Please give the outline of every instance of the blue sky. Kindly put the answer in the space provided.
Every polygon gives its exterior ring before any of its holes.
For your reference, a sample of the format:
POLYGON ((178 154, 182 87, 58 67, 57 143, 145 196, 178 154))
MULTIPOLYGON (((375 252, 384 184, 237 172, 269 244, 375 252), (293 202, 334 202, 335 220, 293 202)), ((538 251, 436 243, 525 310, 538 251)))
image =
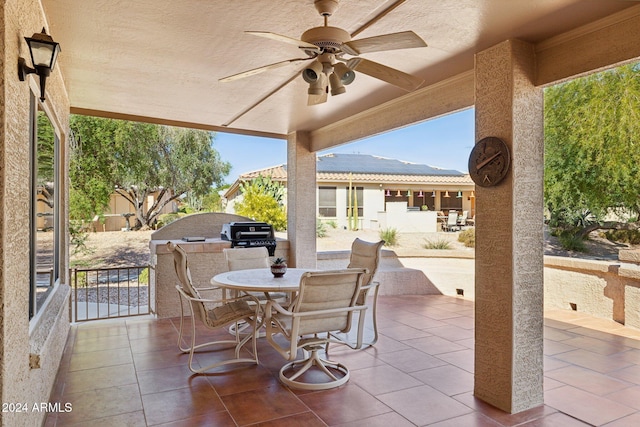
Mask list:
MULTIPOLYGON (((448 169, 453 169, 466 172, 469 154, 474 144, 474 109, 470 109, 422 123, 336 147, 317 153, 321 155, 329 153, 355 153, 375 155, 448 169)), ((220 153, 222 160, 232 163, 231 173, 226 179, 226 183, 232 183, 240 174, 286 163, 286 140, 261 138, 222 133, 218 133, 213 147, 220 153)))

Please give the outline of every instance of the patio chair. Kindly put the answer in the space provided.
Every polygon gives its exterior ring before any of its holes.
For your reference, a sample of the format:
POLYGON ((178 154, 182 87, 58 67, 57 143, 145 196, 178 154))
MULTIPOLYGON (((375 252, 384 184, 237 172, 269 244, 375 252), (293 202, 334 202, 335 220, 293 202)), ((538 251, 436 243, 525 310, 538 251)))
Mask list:
MULTIPOLYGON (((348 334, 340 334, 332 333, 333 338, 346 345, 354 349, 359 349, 365 346, 372 346, 378 341, 377 316, 377 303, 380 283, 373 280, 379 266, 381 254, 381 250, 386 241, 382 240, 377 242, 369 242, 356 238, 352 244, 349 264, 346 268, 363 268, 367 269, 356 305, 363 306, 367 304, 367 299, 369 292, 373 290, 373 298, 371 306, 372 310, 373 335, 373 339, 366 342, 359 340, 354 341, 348 334)), ((363 327, 366 321, 366 313, 360 311, 358 319, 358 328, 363 327)))
POLYGON ((178 343, 179 349, 184 353, 189 353, 188 366, 193 373, 203 373, 220 366, 236 363, 258 363, 256 339, 256 326, 259 316, 260 304, 253 296, 247 296, 217 300, 203 298, 200 292, 218 288, 197 288, 193 286, 186 251, 181 247, 170 242, 166 245, 173 254, 175 271, 180 283, 176 286, 180 299, 181 312, 178 343), (196 321, 200 322, 206 329, 217 330, 242 321, 252 326, 251 331, 244 338, 240 339, 240 334, 236 332, 234 340, 215 340, 197 345, 196 328, 196 321), (201 368, 193 367, 193 357, 196 350, 212 346, 227 346, 233 344, 235 357, 231 359, 225 359, 201 368), (190 307, 191 331, 191 338, 189 347, 183 347, 184 317, 184 303, 190 307), (240 351, 248 341, 252 341, 253 357, 240 357, 240 351), (247 301, 253 301, 252 306, 247 301))
POLYGON ((459 227, 460 228, 467 225, 468 213, 468 211, 463 211, 461 216, 459 216, 457 220, 457 224, 459 227))
MULTIPOLYGON (((270 268, 270 264, 268 250, 266 247, 252 247, 248 248, 235 248, 223 250, 229 271, 263 268, 267 269, 270 268)), ((250 294, 254 296, 264 304, 266 300, 275 299, 285 301, 288 295, 284 293, 252 292, 250 294)))
MULTIPOLYGON (((290 362, 280 368, 279 377, 282 383, 292 388, 311 390, 322 390, 337 387, 347 382, 350 376, 348 368, 340 363, 321 358, 319 353, 333 340, 328 332, 335 331, 345 332, 351 329, 353 312, 367 310, 367 305, 356 305, 364 277, 367 269, 343 269, 345 270, 313 271, 304 273, 301 278, 299 292, 295 299, 288 308, 284 308, 275 301, 267 301, 265 322, 267 331, 266 337, 271 346, 290 362), (296 359, 300 349, 309 356, 304 359, 296 359), (288 345, 281 345, 282 340, 275 339, 280 335, 288 341, 288 345)), ((361 322, 358 333, 361 338, 363 330, 361 322)))
POLYGON ((458 217, 457 212, 453 210, 449 210, 447 222, 444 226, 444 230, 447 231, 454 231, 459 228, 457 221, 458 217))

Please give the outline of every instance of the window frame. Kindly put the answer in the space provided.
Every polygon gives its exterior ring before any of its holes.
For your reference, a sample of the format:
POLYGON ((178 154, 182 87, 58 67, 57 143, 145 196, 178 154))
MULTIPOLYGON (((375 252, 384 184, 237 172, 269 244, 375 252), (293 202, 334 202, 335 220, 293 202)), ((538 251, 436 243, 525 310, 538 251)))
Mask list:
POLYGON ((324 218, 337 218, 337 187, 333 186, 318 186, 318 216, 324 218), (327 205, 322 205, 323 199, 322 194, 324 190, 332 190, 333 194, 333 206, 327 205), (322 210, 328 210, 329 212, 333 211, 333 215, 325 215, 322 210))
POLYGON ((61 252, 60 248, 61 240, 61 193, 60 186, 61 182, 60 169, 60 138, 53 121, 39 102, 33 92, 31 92, 29 114, 29 158, 30 162, 29 171, 29 267, 29 320, 35 319, 47 304, 54 290, 60 281, 61 252), (42 113, 51 125, 53 140, 52 167, 53 193, 52 198, 53 202, 52 217, 51 267, 47 289, 38 296, 38 290, 43 287, 38 285, 38 252, 39 248, 38 231, 38 172, 38 150, 39 146, 38 135, 38 117, 42 113))

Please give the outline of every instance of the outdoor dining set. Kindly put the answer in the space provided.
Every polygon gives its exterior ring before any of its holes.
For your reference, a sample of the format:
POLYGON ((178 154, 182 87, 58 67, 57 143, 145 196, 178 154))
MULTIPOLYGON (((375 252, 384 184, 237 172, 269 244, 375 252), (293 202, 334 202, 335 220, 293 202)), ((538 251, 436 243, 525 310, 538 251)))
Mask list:
POLYGON ((376 311, 379 283, 372 280, 378 268, 383 241, 373 243, 354 239, 347 268, 332 270, 287 268, 285 275, 271 273, 269 253, 266 247, 226 248, 224 252, 228 271, 214 275, 209 287, 196 286, 192 280, 187 252, 179 244, 167 243, 168 248, 173 254, 175 270, 179 283, 175 286, 180 298, 181 312, 178 342, 179 350, 189 355, 188 362, 189 369, 196 374, 215 372, 221 366, 240 363, 259 364, 257 340, 264 338, 286 360, 279 372, 280 381, 291 388, 311 390, 321 390, 340 386, 349 380, 349 370, 345 365, 329 359, 329 345, 348 346, 355 350, 375 344, 378 338, 376 311), (224 355, 208 366, 201 367, 194 362, 194 355, 206 350, 224 355), (373 324, 373 338, 364 339, 365 319, 371 315, 373 324), (207 340, 199 336, 206 332, 209 336, 207 340), (229 348, 233 349, 233 357, 230 356, 229 348), (213 332, 223 330, 223 334, 213 332))

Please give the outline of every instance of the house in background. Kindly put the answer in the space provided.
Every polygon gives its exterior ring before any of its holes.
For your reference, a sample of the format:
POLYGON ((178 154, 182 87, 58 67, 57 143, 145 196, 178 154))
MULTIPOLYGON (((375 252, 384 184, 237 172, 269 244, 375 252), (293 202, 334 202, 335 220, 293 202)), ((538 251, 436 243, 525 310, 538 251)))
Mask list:
MULTIPOLYGON (((375 229, 392 227, 404 232, 422 232, 439 231, 438 212, 446 214, 451 209, 461 214, 466 210, 470 219, 475 215, 475 185, 468 174, 455 170, 449 170, 398 160, 363 154, 328 154, 317 157, 316 184, 317 217, 327 221, 335 221, 339 227, 347 227, 348 203, 348 190, 350 183, 357 196, 358 228, 375 229)), ((287 182, 287 164, 241 174, 224 195, 227 202, 226 212, 235 213, 234 205, 241 199, 240 184, 260 176, 268 176, 286 186, 287 182)))

